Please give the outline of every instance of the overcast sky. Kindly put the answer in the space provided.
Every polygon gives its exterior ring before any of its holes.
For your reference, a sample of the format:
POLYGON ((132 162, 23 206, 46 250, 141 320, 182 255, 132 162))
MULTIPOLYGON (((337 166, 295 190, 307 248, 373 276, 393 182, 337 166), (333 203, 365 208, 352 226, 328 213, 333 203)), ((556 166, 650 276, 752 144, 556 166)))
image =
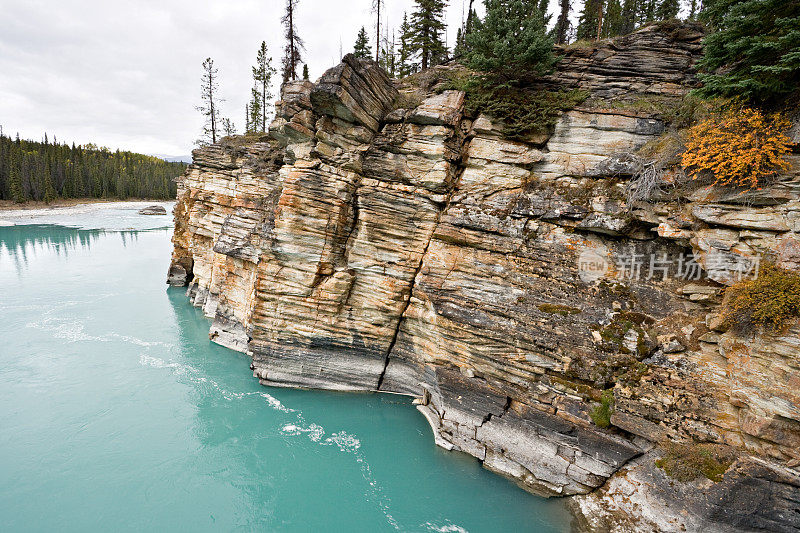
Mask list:
MULTIPOLYGON (((261 41, 266 41, 277 67, 283 42, 280 21, 285 0, 132 0, 0 0, 0 123, 5 134, 40 140, 45 132, 67 142, 87 143, 148 153, 188 155, 200 133, 203 119, 194 109, 199 103, 201 64, 204 58, 211 56, 219 69, 223 114, 232 118, 240 132, 244 124, 244 109, 252 85, 250 69, 261 41)), ((373 34, 372 0, 299 0, 295 26, 306 43, 306 59, 313 80, 339 61, 340 41, 345 53, 351 51, 358 29, 363 25, 373 34)), ((390 27, 400 26, 403 10, 411 10, 412 0, 385 0, 390 27)), ((450 0, 447 16, 451 46, 462 17, 462 0, 450 0)))

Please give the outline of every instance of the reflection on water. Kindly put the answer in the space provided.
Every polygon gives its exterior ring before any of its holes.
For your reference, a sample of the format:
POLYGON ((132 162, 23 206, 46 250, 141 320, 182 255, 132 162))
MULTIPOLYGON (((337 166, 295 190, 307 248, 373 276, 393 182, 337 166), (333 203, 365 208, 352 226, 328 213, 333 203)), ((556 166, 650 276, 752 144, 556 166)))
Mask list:
POLYGON ((425 420, 409 405, 408 399, 391 396, 262 388, 250 373, 248 356, 209 343, 207 319, 187 301, 183 289, 165 289, 164 278, 171 248, 169 230, 124 231, 44 225, 0 227, 0 395, 0 513, 4 530, 115 531, 503 531, 560 532, 568 529, 562 503, 529 496, 511 483, 481 468, 473 458, 436 448, 425 420))
MULTIPOLYGON (((0 226, 0 266, 4 262, 10 262, 14 264, 18 275, 28 263, 29 259, 35 259, 37 254, 54 252, 56 256, 62 256, 66 257, 77 248, 88 250, 97 239, 108 234, 118 236, 122 244, 123 248, 127 248, 129 242, 135 242, 142 231, 132 230, 115 230, 109 231, 97 229, 84 229, 46 224, 0 226)), ((164 231, 162 230, 143 230, 147 231, 164 231)))

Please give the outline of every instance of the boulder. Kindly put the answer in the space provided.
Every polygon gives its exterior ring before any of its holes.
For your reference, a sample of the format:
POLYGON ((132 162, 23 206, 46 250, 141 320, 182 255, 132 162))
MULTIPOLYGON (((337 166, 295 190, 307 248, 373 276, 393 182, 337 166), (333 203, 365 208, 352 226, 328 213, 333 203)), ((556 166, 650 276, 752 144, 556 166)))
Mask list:
POLYGON ((160 205, 153 205, 140 209, 137 214, 144 215, 166 215, 167 213, 166 209, 160 205))

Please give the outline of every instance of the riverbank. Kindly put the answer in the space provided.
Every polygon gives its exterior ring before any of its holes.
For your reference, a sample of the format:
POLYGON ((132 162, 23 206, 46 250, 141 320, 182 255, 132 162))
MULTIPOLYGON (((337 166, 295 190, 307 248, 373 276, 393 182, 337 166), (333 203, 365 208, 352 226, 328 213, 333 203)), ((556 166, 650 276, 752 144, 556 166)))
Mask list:
POLYGON ((84 227, 103 228, 112 230, 147 229, 170 227, 172 220, 172 211, 175 201, 153 200, 131 200, 117 201, 83 201, 68 205, 50 205, 38 206, 25 204, 14 209, 0 209, 0 227, 8 226, 38 224, 61 225, 71 227, 84 227), (167 213, 161 215, 147 215, 139 214, 139 210, 154 205, 162 206, 167 213))
POLYGON ((30 201, 22 203, 18 203, 8 200, 0 200, 0 212, 9 211, 21 211, 43 209, 56 209, 69 207, 73 207, 85 204, 108 204, 129 203, 142 202, 155 204, 172 201, 161 199, 129 199, 127 200, 113 199, 79 198, 81 199, 61 199, 48 203, 41 201, 30 201))

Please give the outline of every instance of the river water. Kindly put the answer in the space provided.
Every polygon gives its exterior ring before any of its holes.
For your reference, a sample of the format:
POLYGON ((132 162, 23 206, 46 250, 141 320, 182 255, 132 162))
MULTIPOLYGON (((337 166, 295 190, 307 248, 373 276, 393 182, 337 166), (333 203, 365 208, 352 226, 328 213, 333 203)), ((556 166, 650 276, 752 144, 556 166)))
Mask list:
POLYGON ((481 468, 475 459, 435 447, 429 426, 407 398, 389 395, 333 393, 265 388, 252 377, 247 356, 208 342, 209 321, 188 303, 183 290, 164 286, 170 253, 171 217, 136 215, 137 204, 107 204, 50 211, 0 214, 0 528, 4 531, 317 531, 567 532, 569 519, 562 502, 533 497, 510 482, 481 468))

